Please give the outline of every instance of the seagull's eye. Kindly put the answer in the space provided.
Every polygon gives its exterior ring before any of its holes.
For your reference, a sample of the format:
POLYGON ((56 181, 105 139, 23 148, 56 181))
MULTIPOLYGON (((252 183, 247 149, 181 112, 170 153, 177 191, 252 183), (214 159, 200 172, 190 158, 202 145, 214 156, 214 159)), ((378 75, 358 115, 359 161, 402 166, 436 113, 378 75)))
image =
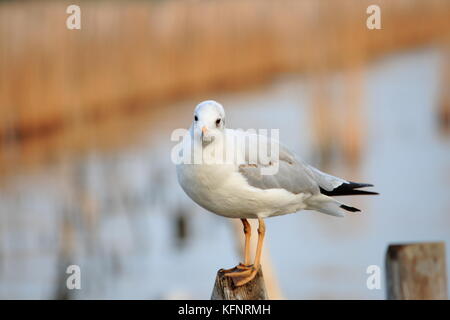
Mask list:
POLYGON ((216 120, 216 125, 219 126, 221 122, 221 119, 220 118, 216 120))
POLYGON ((195 115, 194 120, 197 121, 198 121, 198 119, 197 115, 195 115))

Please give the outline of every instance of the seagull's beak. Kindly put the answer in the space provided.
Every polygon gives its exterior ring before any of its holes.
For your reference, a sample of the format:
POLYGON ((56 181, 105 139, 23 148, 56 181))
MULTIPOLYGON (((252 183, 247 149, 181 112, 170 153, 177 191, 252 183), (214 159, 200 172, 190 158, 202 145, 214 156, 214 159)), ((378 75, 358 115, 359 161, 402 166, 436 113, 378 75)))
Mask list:
POLYGON ((201 136, 201 140, 202 138, 203 143, 211 143, 214 138, 215 137, 211 136, 208 134, 209 132, 206 126, 203 126, 201 130, 202 131, 201 136))

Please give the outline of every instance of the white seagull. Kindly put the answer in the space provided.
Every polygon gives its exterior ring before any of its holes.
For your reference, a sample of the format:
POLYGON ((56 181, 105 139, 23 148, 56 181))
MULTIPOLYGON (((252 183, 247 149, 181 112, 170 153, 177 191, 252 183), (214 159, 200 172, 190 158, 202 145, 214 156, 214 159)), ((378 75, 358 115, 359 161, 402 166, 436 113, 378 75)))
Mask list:
POLYGON ((223 270, 226 276, 233 277, 234 282, 238 287, 252 280, 260 267, 260 259, 265 230, 264 218, 296 212, 302 210, 314 210, 334 216, 344 216, 344 211, 357 212, 361 210, 345 205, 330 196, 373 194, 378 193, 360 190, 358 188, 374 186, 370 184, 351 182, 322 172, 304 162, 292 152, 277 142, 270 139, 270 144, 280 151, 274 156, 270 156, 264 161, 257 157, 256 161, 250 155, 252 137, 268 142, 270 138, 252 133, 225 128, 225 111, 220 103, 209 100, 197 105, 194 112, 194 119, 187 135, 195 149, 200 147, 201 163, 183 162, 177 165, 177 175, 179 183, 188 196, 201 207, 218 215, 230 218, 240 218, 244 226, 245 242, 244 262, 231 269, 223 270), (259 223, 257 248, 254 263, 250 264, 250 225, 246 219, 258 219, 259 223), (243 149, 232 146, 229 138, 242 138, 250 144, 243 149), (232 162, 216 161, 228 152, 236 156, 232 162), (273 168, 273 174, 264 174, 261 170, 273 168), (216 150, 224 150, 223 155, 216 150))

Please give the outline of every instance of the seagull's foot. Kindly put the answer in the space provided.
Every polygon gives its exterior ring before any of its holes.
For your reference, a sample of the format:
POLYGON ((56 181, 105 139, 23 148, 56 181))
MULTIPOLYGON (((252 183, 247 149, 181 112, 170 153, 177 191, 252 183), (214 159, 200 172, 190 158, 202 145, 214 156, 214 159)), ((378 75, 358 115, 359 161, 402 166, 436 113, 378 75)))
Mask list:
POLYGON ((229 269, 234 271, 226 272, 225 272, 224 276, 231 277, 235 286, 241 286, 253 280, 257 273, 259 269, 259 266, 255 268, 253 265, 246 265, 240 264, 232 269, 229 269))
POLYGON ((245 270, 252 268, 252 265, 246 265, 242 263, 239 263, 238 265, 232 268, 228 269, 220 269, 220 272, 225 274, 226 275, 230 273, 235 273, 240 271, 245 270))
POLYGON ((253 265, 252 264, 248 265, 247 265, 241 263, 235 267, 240 270, 247 270, 253 268, 253 265))

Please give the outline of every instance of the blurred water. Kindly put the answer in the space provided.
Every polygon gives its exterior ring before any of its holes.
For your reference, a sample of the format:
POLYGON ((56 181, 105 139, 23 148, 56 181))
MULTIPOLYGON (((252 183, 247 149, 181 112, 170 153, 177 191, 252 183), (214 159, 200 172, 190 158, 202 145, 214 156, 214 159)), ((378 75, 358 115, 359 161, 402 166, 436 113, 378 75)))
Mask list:
MULTIPOLYGON (((170 161, 170 133, 175 128, 188 127, 196 101, 180 102, 161 114, 160 119, 149 121, 148 137, 137 143, 132 141, 129 148, 103 153, 93 152, 79 158, 51 164, 32 174, 18 175, 2 184, 0 195, 0 298, 103 298, 209 298, 217 269, 232 266, 239 261, 234 232, 228 220, 208 213, 191 202, 178 186, 173 165, 170 161), (82 290, 65 291, 65 268, 71 264, 80 265, 82 274, 82 290)), ((434 109, 437 102, 440 57, 436 49, 423 49, 418 51, 390 56, 375 62, 363 70, 364 146, 360 165, 356 168, 349 167, 340 155, 335 156, 328 172, 358 181, 373 182, 381 195, 377 197, 345 198, 345 202, 363 209, 363 215, 350 215, 343 219, 323 215, 313 212, 303 212, 267 220, 266 241, 284 297, 292 299, 315 298, 384 299, 384 281, 381 290, 366 289, 366 267, 373 264, 383 267, 386 248, 389 243, 417 241, 450 241, 449 190, 450 140, 438 135, 434 109)), ((284 76, 266 86, 243 92, 210 96, 223 103, 227 110, 227 124, 235 128, 280 128, 281 140, 310 163, 315 164, 318 160, 312 141, 311 112, 310 83, 306 77, 284 76)), ((339 93, 343 74, 332 74, 329 79, 335 91, 339 93)))

